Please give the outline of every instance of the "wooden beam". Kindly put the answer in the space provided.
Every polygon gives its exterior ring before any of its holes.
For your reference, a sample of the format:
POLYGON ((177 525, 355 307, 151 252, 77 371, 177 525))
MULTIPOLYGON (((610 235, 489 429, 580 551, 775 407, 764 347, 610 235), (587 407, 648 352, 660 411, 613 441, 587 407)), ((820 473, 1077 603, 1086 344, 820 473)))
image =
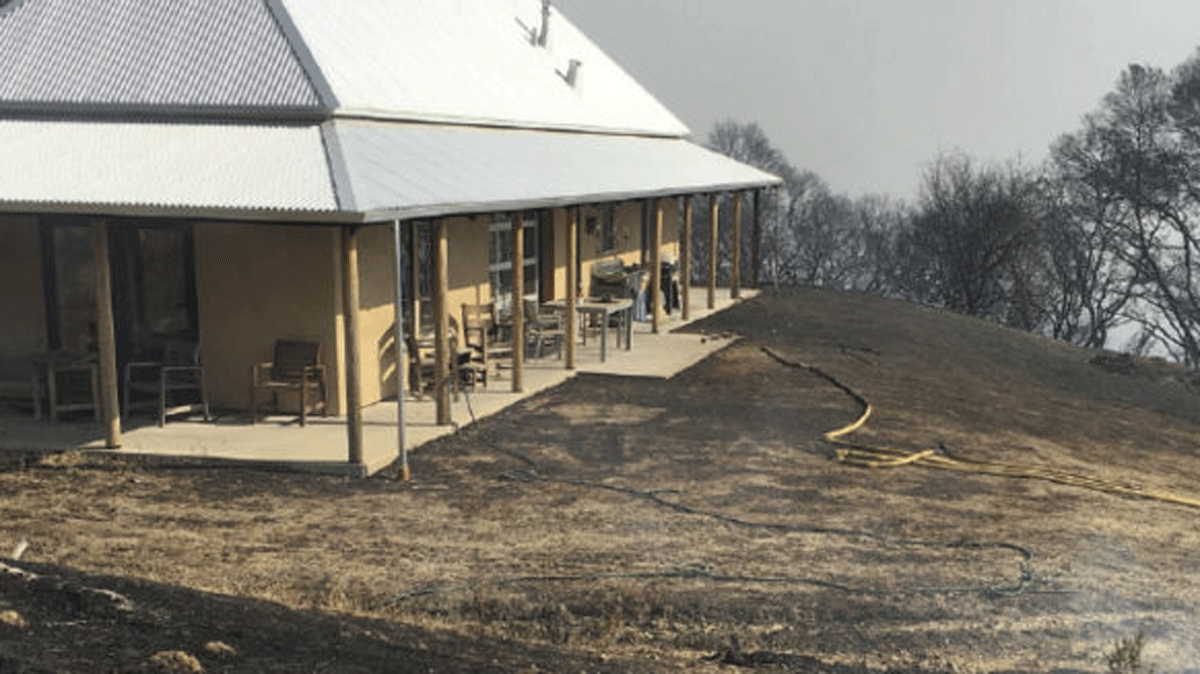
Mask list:
POLYGON ((435 389, 436 417, 438 425, 449 425, 451 421, 449 368, 450 366, 449 330, 447 305, 448 285, 448 253, 447 226, 445 220, 439 220, 433 225, 434 233, 434 266, 433 315, 435 343, 435 389))
POLYGON ((403 286, 404 272, 402 264, 403 257, 401 221, 396 219, 393 223, 395 277, 394 317, 394 337, 395 371, 397 390, 397 450, 401 460, 401 479, 405 482, 411 481, 411 473, 408 458, 405 385, 407 365, 403 311, 403 286))
POLYGON ((751 255, 751 283, 754 288, 760 287, 761 267, 762 209, 762 189, 754 190, 754 197, 753 204, 754 212, 752 224, 751 255))
POLYGON ((99 418, 104 428, 106 447, 112 449, 120 448, 122 441, 118 397, 116 354, 108 239, 108 224, 104 219, 91 220, 94 273, 96 298, 96 318, 99 377, 98 388, 99 418))
POLYGON ((523 221, 521 213, 514 213, 511 218, 512 260, 512 290, 511 303, 512 343, 512 392, 523 393, 523 372, 525 341, 524 316, 524 250, 523 221))
POLYGON ((414 221, 410 226, 410 256, 411 278, 411 329, 414 336, 421 334, 420 315, 421 288, 420 283, 421 278, 420 241, 422 226, 414 221))
POLYGON ((662 278, 661 270, 662 253, 663 208, 661 199, 655 198, 652 203, 654 218, 652 227, 650 271, 651 275, 651 310, 652 314, 651 321, 652 333, 659 334, 663 311, 662 278))
POLYGON ((360 298, 358 252, 358 231, 356 227, 343 227, 341 240, 342 246, 342 297, 344 340, 344 374, 346 386, 346 418, 348 442, 348 462, 357 465, 363 465, 363 442, 360 352, 360 298))
POLYGON ((566 351, 565 362, 566 369, 571 370, 576 368, 576 335, 578 330, 577 321, 577 296, 578 282, 577 275, 578 253, 577 239, 579 212, 577 208, 568 208, 567 213, 567 266, 565 332, 564 338, 566 351))
POLYGON ((733 198, 733 212, 731 258, 731 279, 730 294, 731 298, 736 299, 740 297, 740 271, 742 200, 742 193, 734 193, 733 198))
POLYGON ((707 307, 710 311, 715 309, 715 303, 719 238, 719 198, 718 194, 711 194, 710 199, 710 222, 709 245, 708 284, 707 307))
POLYGON ((681 302, 682 320, 687 321, 690 317, 691 262, 693 211, 693 200, 692 195, 683 197, 684 205, 683 231, 681 238, 680 274, 681 278, 682 294, 681 302))

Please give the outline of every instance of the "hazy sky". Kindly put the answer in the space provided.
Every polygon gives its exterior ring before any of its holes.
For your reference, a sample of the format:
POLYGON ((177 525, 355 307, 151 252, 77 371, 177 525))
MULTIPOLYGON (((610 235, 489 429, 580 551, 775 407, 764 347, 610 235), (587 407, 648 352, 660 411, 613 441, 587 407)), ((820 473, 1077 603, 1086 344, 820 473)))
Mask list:
POLYGON ((557 7, 691 127, 694 136, 702 142, 717 119, 757 121, 797 168, 815 170, 839 193, 875 192, 908 199, 916 194, 921 172, 939 151, 960 149, 981 160, 1041 162, 1050 143, 1062 133, 1078 128, 1081 116, 1094 109, 1128 63, 1140 62, 1172 69, 1200 46, 1200 0, 554 0, 557 7))

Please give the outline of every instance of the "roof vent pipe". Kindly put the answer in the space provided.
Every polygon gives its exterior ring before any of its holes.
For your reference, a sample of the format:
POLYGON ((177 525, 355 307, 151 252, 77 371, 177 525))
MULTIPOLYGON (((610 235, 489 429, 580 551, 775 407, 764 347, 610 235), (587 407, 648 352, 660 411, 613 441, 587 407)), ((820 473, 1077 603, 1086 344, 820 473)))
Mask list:
POLYGON ((579 72, 582 65, 582 61, 578 59, 570 59, 567 73, 563 76, 568 85, 573 88, 577 87, 579 72))
POLYGON ((547 41, 551 9, 551 0, 542 0, 542 18, 541 29, 537 39, 537 45, 541 47, 546 47, 547 41))

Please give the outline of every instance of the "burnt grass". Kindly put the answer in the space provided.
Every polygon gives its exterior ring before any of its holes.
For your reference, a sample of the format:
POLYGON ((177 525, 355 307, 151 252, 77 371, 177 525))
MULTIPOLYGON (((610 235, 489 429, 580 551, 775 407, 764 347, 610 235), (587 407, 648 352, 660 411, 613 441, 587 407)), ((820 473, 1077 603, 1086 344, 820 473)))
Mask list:
POLYGON ((1195 509, 1051 483, 909 466, 871 470, 840 465, 822 434, 857 418, 856 401, 811 372, 782 365, 762 350, 818 367, 871 401, 876 413, 854 440, 916 451, 937 444, 963 457, 1054 467, 1180 496, 1200 498, 1200 398, 1190 373, 1164 363, 1093 353, 933 309, 852 294, 803 289, 771 292, 687 328, 695 334, 739 334, 723 351, 669 380, 582 375, 414 453, 412 483, 401 483, 396 468, 366 480, 206 468, 179 462, 140 463, 119 457, 0 455, 0 552, 27 540, 29 549, 0 574, 0 672, 187 671, 232 672, 780 671, 878 674, 885 672, 1103 672, 1116 640, 1146 632, 1145 664, 1161 672, 1200 671, 1195 509))

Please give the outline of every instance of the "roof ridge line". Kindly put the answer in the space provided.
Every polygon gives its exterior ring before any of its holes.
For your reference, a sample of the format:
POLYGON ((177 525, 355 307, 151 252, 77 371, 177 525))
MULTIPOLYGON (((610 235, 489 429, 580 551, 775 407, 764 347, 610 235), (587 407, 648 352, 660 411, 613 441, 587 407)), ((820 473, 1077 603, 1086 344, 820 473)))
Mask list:
POLYGON ((334 121, 424 125, 429 126, 518 131, 524 131, 607 136, 634 137, 661 139, 689 140, 690 136, 632 128, 544 123, 533 121, 524 122, 517 120, 474 118, 466 116, 439 115, 378 111, 361 109, 339 108, 331 112, 330 119, 334 121))
POLYGON ((293 20, 283 0, 263 0, 268 12, 281 32, 318 97, 327 115, 340 106, 337 96, 321 68, 320 64, 309 48, 302 33, 293 20))
POLYGON ((334 198, 339 209, 345 211, 357 211, 357 201, 354 194, 353 184, 343 148, 337 133, 337 129, 333 119, 320 124, 320 136, 325 152, 328 171, 334 198))

